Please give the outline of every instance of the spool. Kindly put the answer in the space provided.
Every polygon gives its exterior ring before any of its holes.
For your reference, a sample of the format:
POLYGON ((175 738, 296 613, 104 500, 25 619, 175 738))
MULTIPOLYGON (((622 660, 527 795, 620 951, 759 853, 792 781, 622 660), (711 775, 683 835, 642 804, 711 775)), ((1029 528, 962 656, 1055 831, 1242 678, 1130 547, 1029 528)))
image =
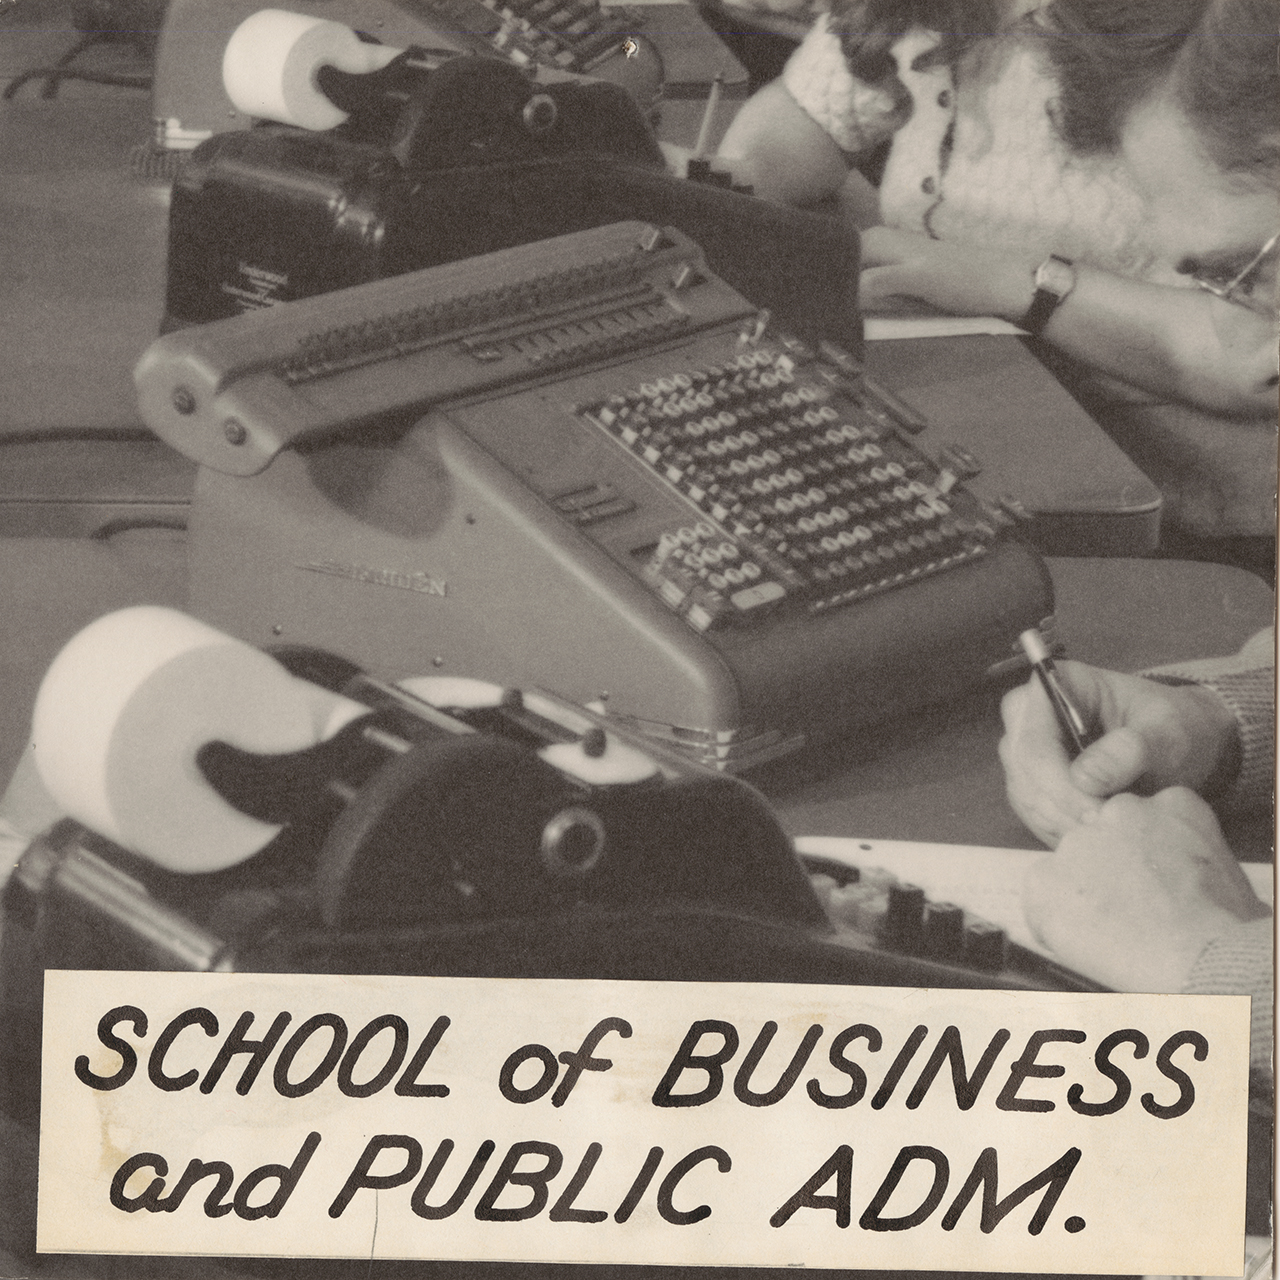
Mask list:
POLYGON ((38 692, 33 719, 33 753, 44 786, 62 809, 85 826, 171 871, 214 872, 244 861, 263 848, 282 829, 240 813, 214 791, 196 765, 196 752, 209 741, 220 740, 245 750, 273 754, 301 750, 325 740, 368 708, 294 677, 268 655, 185 614, 161 607, 141 606, 106 615, 77 634, 54 659, 38 692))
POLYGON ((351 28, 330 20, 274 9, 264 9, 250 16, 235 29, 225 48, 222 65, 223 86, 236 109, 248 115, 318 131, 332 129, 347 119, 347 113, 330 101, 319 88, 317 74, 323 66, 358 75, 380 70, 401 53, 400 49, 362 42, 351 28))

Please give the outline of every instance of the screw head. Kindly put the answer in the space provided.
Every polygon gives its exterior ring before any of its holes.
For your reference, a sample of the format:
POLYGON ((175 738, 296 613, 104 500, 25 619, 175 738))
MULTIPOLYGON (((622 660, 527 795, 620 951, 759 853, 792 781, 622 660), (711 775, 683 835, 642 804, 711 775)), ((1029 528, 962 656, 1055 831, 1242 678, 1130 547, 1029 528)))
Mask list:
POLYGON ((196 399, 192 392, 184 386, 180 385, 173 390, 171 397, 171 402, 174 408, 179 414, 188 415, 196 411, 196 399))
POLYGON ((241 422, 234 418, 227 418, 223 425, 224 436, 229 444, 236 446, 244 444, 248 435, 247 430, 241 422))

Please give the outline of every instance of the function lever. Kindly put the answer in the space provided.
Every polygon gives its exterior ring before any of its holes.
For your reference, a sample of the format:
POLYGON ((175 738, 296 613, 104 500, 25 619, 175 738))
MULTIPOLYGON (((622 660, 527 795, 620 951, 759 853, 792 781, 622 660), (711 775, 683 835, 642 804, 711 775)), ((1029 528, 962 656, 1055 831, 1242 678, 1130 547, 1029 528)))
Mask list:
POLYGON ((959 480, 967 480, 981 473, 983 465, 975 455, 959 443, 949 443, 940 450, 938 460, 940 466, 944 466, 956 475, 959 480))
POLYGON ((901 428, 912 434, 917 434, 928 426, 928 420, 911 406, 870 376, 863 373, 860 380, 862 390, 881 406, 901 428))
POLYGON ((911 954, 919 949, 925 921, 925 895, 923 889, 915 885, 903 883, 891 883, 888 888, 888 904, 881 935, 885 945, 895 950, 911 954))
POLYGON ((964 932, 964 959, 969 966, 980 971, 996 973, 1004 969, 1008 962, 1008 940, 1006 932, 998 926, 982 920, 973 920, 967 923, 964 932))
POLYGON ((819 344, 819 352, 822 358, 848 377, 861 380, 864 376, 862 363, 848 351, 827 339, 822 339, 819 344))
POLYGON ((646 225, 640 233, 637 242, 637 246, 642 252, 649 253, 672 247, 673 243, 662 228, 655 225, 646 225))
POLYGON ((1001 509, 1014 521, 1020 523, 1026 523, 1032 519, 1032 515, 1022 502, 1014 495, 1005 493, 998 496, 997 501, 1001 509))

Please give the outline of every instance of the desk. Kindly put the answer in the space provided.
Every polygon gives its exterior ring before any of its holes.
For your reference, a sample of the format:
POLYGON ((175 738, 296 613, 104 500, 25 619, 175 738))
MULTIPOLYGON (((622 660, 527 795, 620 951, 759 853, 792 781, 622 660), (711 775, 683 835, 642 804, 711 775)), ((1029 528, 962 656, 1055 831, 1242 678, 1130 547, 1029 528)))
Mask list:
MULTIPOLYGON (((82 536, 123 521, 181 523, 194 470, 146 435, 137 416, 130 371, 156 333, 162 309, 167 225, 167 187, 143 182, 128 172, 129 151, 147 136, 150 109, 145 93, 105 90, 48 102, 24 97, 0 107, 0 259, 22 265, 6 283, 0 333, 8 363, 0 414, 0 535, 82 536)), ((973 485, 985 497, 1014 496, 1034 516, 1027 533, 1049 554, 1142 555, 1154 549, 1158 538, 1159 493, 1016 339, 981 337, 870 344, 871 369, 933 419, 925 447, 961 442, 986 466, 973 485)))

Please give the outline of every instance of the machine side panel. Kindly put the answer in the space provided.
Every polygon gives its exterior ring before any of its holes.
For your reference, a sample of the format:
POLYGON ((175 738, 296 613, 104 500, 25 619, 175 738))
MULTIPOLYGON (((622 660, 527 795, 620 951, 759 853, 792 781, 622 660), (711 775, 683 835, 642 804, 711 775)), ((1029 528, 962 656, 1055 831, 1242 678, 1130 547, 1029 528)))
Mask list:
POLYGON ((508 683, 541 683, 581 702, 608 695, 610 709, 706 728, 733 729, 741 723, 737 688, 723 661, 687 625, 507 474, 499 464, 440 419, 429 419, 398 447, 334 446, 306 455, 287 451, 261 476, 237 479, 205 470, 198 483, 192 530, 191 607, 196 614, 257 644, 318 644, 390 676, 437 672, 476 675, 508 683))

